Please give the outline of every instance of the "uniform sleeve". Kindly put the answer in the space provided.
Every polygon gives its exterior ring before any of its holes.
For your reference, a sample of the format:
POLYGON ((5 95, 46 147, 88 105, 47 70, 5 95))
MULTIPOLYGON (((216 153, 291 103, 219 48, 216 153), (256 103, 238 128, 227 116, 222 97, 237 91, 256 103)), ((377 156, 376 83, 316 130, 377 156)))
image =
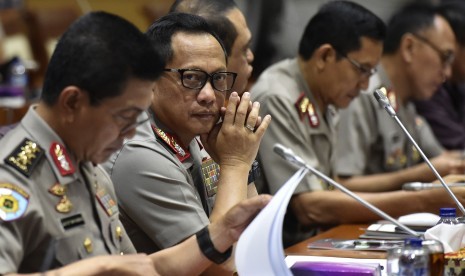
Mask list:
POLYGON ((187 177, 179 166, 170 157, 168 152, 162 148, 158 149, 151 148, 135 143, 125 145, 117 157, 112 170, 112 178, 120 205, 123 210, 152 241, 160 248, 165 248, 176 244, 195 233, 210 223, 205 213, 194 189, 189 183, 187 177))
POLYGON ((23 254, 24 254, 23 250, 22 239, 20 235, 21 232, 18 228, 17 222, 13 221, 7 222, 0 220, 0 274, 12 273, 17 272, 22 259, 23 254))
MULTIPOLYGON (((43 225, 40 221, 38 214, 42 211, 36 207, 38 203, 32 194, 23 189, 29 194, 27 198, 19 196, 18 194, 10 193, 7 188, 2 187, 0 193, 0 202, 3 206, 0 209, 1 214, 0 219, 0 274, 17 272, 23 262, 25 256, 42 245, 39 243, 43 240, 39 238, 44 236, 43 225), (15 212, 9 215, 4 206, 7 201, 11 202, 15 212), (11 195, 5 195, 9 193, 11 195)), ((0 183, 10 185, 16 189, 21 186, 10 184, 7 179, 0 177, 0 183)), ((41 260, 36 261, 41 263, 41 260)))
POLYGON ((335 166, 335 174, 341 176, 361 175, 365 173, 370 152, 371 145, 374 141, 377 134, 375 123, 375 113, 369 98, 360 95, 359 97, 351 102, 348 108, 340 111, 340 118, 337 135, 335 166))
MULTIPOLYGON (((301 122, 296 111, 293 103, 286 98, 276 95, 270 95, 265 102, 261 102, 261 110, 262 116, 269 113, 273 118, 261 142, 259 150, 259 158, 268 187, 272 194, 276 193, 287 180, 299 169, 274 153, 273 148, 276 143, 279 143, 286 147, 291 149, 305 160, 307 164, 319 169, 318 159, 316 158, 315 149, 311 147, 311 142, 305 133, 305 127, 310 127, 301 122)), ((303 192, 322 189, 321 183, 314 175, 308 174, 294 192, 295 194, 303 192)))

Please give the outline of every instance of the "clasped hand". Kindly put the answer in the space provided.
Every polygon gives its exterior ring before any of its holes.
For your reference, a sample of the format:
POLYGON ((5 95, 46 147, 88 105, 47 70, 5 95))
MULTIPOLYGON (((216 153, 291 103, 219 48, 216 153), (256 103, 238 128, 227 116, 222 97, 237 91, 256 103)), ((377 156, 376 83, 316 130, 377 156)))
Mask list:
POLYGON ((232 92, 227 107, 221 107, 221 113, 222 121, 213 127, 209 133, 200 135, 202 143, 212 158, 220 165, 237 165, 242 163, 250 166, 255 158, 262 138, 271 120, 271 116, 267 115, 263 118, 259 115, 260 105, 258 102, 251 103, 250 98, 250 92, 245 92, 240 98, 237 92, 232 92))

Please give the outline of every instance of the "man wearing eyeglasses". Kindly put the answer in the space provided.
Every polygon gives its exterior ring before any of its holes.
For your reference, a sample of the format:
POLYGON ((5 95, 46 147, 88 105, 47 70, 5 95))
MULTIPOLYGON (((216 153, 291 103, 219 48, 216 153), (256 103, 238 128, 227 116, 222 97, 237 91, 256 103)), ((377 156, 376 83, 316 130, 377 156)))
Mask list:
POLYGON ((425 4, 413 4, 405 7, 393 16, 389 23, 384 46, 384 51, 379 68, 379 73, 372 77, 370 88, 351 104, 347 110, 341 111, 337 149, 336 172, 346 186, 353 190, 376 192, 399 190, 405 182, 430 182, 436 179, 432 171, 423 161, 419 153, 398 125, 377 102, 373 96, 374 89, 382 87, 400 119, 428 157, 435 157, 431 160, 441 175, 453 173, 463 173, 464 165, 458 158, 459 154, 444 151, 434 136, 429 126, 416 112, 412 100, 430 99, 437 89, 451 73, 451 66, 454 59, 455 47, 454 35, 447 21, 439 15, 435 7, 425 4))
MULTIPOLYGON (((334 146, 335 142, 336 108, 346 107, 358 95, 359 91, 368 87, 368 80, 381 56, 385 27, 383 22, 374 14, 358 4, 346 1, 331 1, 323 6, 308 23, 301 39, 298 57, 282 61, 266 69, 251 90, 253 98, 261 103, 261 111, 273 115, 273 121, 264 137, 259 150, 259 159, 264 179, 255 183, 265 191, 275 193, 297 169, 273 152, 273 146, 278 142, 290 148, 308 163, 328 175, 332 175, 334 146)), ((283 237, 285 247, 318 233, 317 224, 324 224, 329 220, 335 221, 338 217, 338 213, 324 211, 340 196, 332 191, 328 191, 329 187, 313 175, 308 175, 297 188, 290 202, 290 206, 285 219, 283 237)))
MULTIPOLYGON (((249 172, 261 139, 271 120, 270 116, 259 117, 259 103, 251 103, 249 92, 239 97, 236 91, 231 94, 227 107, 223 107, 226 93, 232 89, 237 73, 227 71, 227 57, 223 45, 204 19, 191 14, 171 13, 153 23, 146 34, 151 39, 153 47, 160 52, 166 63, 164 72, 156 84, 150 109, 141 119, 149 118, 148 122, 140 126, 132 139, 126 141, 121 150, 111 158, 108 169, 120 200, 122 220, 138 252, 151 253, 177 244, 216 220, 235 204, 247 198, 247 188, 249 172), (216 167, 201 158, 200 145, 204 145, 221 168, 221 175, 216 171, 216 167), (217 192, 211 185, 219 175, 217 192), (216 201, 208 200, 216 193, 216 201), (196 137, 200 136, 202 140, 200 144, 196 137), (223 122, 217 124, 221 117, 223 122)), ((218 263, 225 260, 231 252, 214 252, 218 263)))
POLYGON ((238 74, 231 91, 227 93, 228 96, 230 92, 235 91, 240 95, 245 91, 252 72, 252 64, 254 56, 250 48, 251 44, 252 36, 247 24, 246 20, 243 14, 236 4, 234 0, 176 0, 172 6, 169 12, 181 12, 195 14, 203 17, 212 27, 221 39, 226 49, 228 56, 228 70, 238 74))
POLYGON ((454 32, 456 40, 456 57, 452 66, 452 73, 450 77, 430 99, 426 100, 415 101, 415 106, 419 114, 427 120, 431 127, 435 135, 443 147, 449 150, 465 150, 465 1, 455 0, 453 1, 444 1, 439 8, 440 13, 447 19, 454 32))

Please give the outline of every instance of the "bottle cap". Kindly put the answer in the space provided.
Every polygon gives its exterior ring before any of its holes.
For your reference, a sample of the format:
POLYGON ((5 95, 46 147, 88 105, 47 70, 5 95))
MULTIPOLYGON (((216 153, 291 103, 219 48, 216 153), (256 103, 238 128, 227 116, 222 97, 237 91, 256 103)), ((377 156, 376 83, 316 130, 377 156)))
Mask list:
POLYGON ((409 245, 413 247, 421 247, 422 245, 422 239, 415 238, 411 238, 409 239, 405 239, 404 242, 405 245, 409 245))
POLYGON ((454 208, 440 208, 440 217, 456 217, 456 209, 454 208))

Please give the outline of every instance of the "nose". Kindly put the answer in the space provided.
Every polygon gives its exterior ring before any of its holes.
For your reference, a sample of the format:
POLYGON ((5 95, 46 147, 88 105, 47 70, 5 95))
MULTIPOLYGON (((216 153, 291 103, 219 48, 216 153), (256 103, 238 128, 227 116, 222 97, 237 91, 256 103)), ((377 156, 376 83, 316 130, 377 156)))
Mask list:
POLYGON ((369 82, 370 78, 369 76, 363 76, 360 81, 359 84, 359 89, 363 90, 367 90, 369 86, 369 82))
POLYGON ((447 78, 448 80, 452 75, 452 66, 453 65, 449 64, 448 65, 444 67, 442 72, 444 73, 444 82, 447 78))
POLYGON ((200 90, 197 96, 197 98, 198 102, 207 104, 211 103, 215 101, 215 92, 210 82, 208 81, 207 81, 203 88, 200 90))
POLYGON ((251 49, 249 48, 248 47, 246 55, 247 61, 250 65, 254 60, 254 55, 251 49))

